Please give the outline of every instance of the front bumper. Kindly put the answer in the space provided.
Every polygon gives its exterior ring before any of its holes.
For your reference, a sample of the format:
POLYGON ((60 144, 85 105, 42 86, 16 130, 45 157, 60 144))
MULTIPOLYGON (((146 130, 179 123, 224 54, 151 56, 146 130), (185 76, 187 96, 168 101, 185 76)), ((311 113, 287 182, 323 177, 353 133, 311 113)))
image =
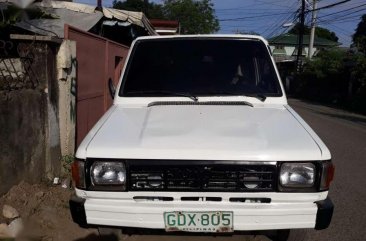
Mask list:
POLYGON ((283 229, 312 228, 319 230, 327 228, 331 221, 333 210, 333 204, 329 198, 321 201, 311 202, 292 202, 272 203, 241 203, 191 202, 137 202, 133 200, 99 199, 85 199, 77 197, 73 197, 70 201, 70 208, 73 221, 83 227, 90 225, 126 227, 157 229, 164 229, 163 212, 180 211, 200 212, 205 211, 234 211, 234 231, 241 231, 270 230, 283 229))
POLYGON ((73 221, 79 225, 81 227, 87 228, 88 226, 86 216, 85 208, 84 203, 85 205, 85 199, 76 196, 72 196, 70 200, 69 201, 69 205, 71 214, 73 221))
POLYGON ((334 207, 334 206, 330 198, 328 196, 326 200, 316 202, 318 209, 316 219, 316 223, 315 228, 316 230, 320 230, 328 228, 330 224, 332 218, 334 207))

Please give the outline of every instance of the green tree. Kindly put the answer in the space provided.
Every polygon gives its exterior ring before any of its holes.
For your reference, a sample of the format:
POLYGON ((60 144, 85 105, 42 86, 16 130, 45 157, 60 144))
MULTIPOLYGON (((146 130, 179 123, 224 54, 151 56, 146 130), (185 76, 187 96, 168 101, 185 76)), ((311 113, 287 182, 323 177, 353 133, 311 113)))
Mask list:
MULTIPOLYGON (((315 34, 315 36, 326 39, 336 42, 338 42, 338 38, 335 33, 325 28, 320 27, 316 27, 315 34)), ((297 23, 294 28, 292 28, 289 32, 289 33, 294 34, 299 34, 300 25, 301 24, 297 23)), ((310 28, 309 26, 305 26, 304 33, 305 35, 309 35, 310 33, 310 28)))
POLYGON ((314 58, 310 61, 306 62, 303 73, 300 74, 299 79, 300 84, 297 91, 302 97, 308 98, 320 101, 331 102, 329 103, 337 102, 337 103, 345 99, 347 94, 347 90, 348 76, 344 64, 345 52, 335 48, 333 49, 323 50, 314 58))
POLYGON ((178 20, 181 25, 181 34, 207 34, 217 32, 219 29, 219 24, 218 20, 215 15, 215 12, 213 8, 213 3, 209 0, 165 0, 163 8, 166 19, 174 20, 178 20))
POLYGON ((330 40, 336 42, 338 42, 339 38, 336 36, 335 32, 329 30, 325 28, 320 27, 316 27, 315 34, 318 37, 330 40))
POLYGON ((256 35, 260 36, 260 34, 254 31, 248 30, 250 31, 242 30, 235 30, 237 31, 233 31, 233 33, 238 34, 243 34, 256 35))
POLYGON ((361 18, 361 20, 357 26, 355 34, 353 36, 353 42, 354 46, 356 46, 358 50, 366 54, 366 14, 364 14, 361 18))
POLYGON ((322 50, 315 58, 307 61, 304 67, 304 71, 299 75, 297 84, 296 93, 299 97, 335 104, 362 113, 366 114, 366 55, 359 53, 355 53, 352 51, 347 51, 337 48, 322 50))
POLYGON ((165 19, 163 12, 163 6, 159 4, 154 3, 144 0, 128 0, 122 1, 114 0, 113 3, 113 8, 125 10, 129 11, 133 11, 144 12, 148 18, 155 19, 165 19))

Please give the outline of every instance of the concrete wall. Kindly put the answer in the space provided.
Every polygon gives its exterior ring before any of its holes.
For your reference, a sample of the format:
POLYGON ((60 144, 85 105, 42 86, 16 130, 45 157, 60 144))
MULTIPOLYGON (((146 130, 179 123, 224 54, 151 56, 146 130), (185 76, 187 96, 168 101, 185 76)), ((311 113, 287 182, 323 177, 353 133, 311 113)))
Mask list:
POLYGON ((61 152, 62 156, 69 156, 74 154, 75 150, 75 136, 76 114, 76 70, 77 66, 76 55, 76 45, 75 41, 68 40, 64 40, 60 47, 58 51, 57 58, 57 74, 59 93, 59 100, 58 105, 60 132, 60 142, 61 152))
POLYGON ((60 160, 61 158, 60 139, 59 116, 58 108, 59 102, 59 88, 56 75, 56 55, 58 47, 57 44, 41 42, 29 42, 13 43, 18 52, 14 54, 14 49, 7 51, 9 53, 13 53, 12 60, 19 65, 12 70, 10 64, 4 62, 4 58, 9 61, 9 56, 0 55, 0 68, 2 75, 0 75, 0 194, 4 193, 13 185, 18 183, 23 180, 31 182, 38 182, 46 178, 52 178, 60 174, 61 166, 60 160))
POLYGON ((19 90, 9 93, 6 100, 2 98, 0 101, 0 162, 0 193, 4 193, 8 188, 22 180, 27 180, 31 182, 35 182, 39 181, 43 175, 43 170, 45 170, 45 160, 46 150, 45 148, 46 132, 44 128, 47 113, 46 96, 42 91, 26 90, 19 90))

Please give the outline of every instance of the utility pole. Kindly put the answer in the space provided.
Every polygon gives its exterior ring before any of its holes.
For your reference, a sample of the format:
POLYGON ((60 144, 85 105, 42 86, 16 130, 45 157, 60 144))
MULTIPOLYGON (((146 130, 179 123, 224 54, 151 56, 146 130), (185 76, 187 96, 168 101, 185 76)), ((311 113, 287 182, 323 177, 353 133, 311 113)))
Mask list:
POLYGON ((308 58, 311 59, 313 55, 314 49, 313 51, 314 44, 315 32, 316 26, 317 10, 316 12, 317 4, 317 0, 313 0, 313 6, 311 26, 311 31, 310 36, 309 47, 308 58))
POLYGON ((149 1, 148 0, 144 0, 144 11, 143 11, 145 15, 148 15, 148 9, 149 1))
POLYGON ((302 63, 301 59, 303 46, 303 42, 305 23, 305 0, 302 0, 302 3, 300 15, 300 25, 298 41, 298 48, 296 64, 297 64, 297 71, 300 72, 302 67, 302 63))
POLYGON ((99 11, 102 11, 102 0, 97 0, 97 8, 95 8, 99 11))

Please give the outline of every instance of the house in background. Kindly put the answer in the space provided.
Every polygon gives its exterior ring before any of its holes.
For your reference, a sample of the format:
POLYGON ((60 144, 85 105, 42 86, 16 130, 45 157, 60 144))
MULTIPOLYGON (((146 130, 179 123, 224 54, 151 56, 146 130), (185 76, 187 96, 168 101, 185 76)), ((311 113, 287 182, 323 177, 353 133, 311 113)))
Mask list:
POLYGON ((156 19, 150 19, 150 22, 153 27, 154 27, 157 34, 162 35, 175 35, 180 34, 180 23, 177 21, 166 20, 156 19))
MULTIPOLYGON (((296 58, 298 50, 298 35, 290 34, 284 34, 272 38, 268 40, 274 58, 277 63, 282 62, 292 62, 296 61, 296 58)), ((314 56, 316 56, 320 50, 328 48, 335 47, 341 45, 341 43, 336 42, 328 40, 323 38, 315 37, 314 42, 314 56)), ((302 55, 304 57, 308 56, 309 47, 309 43, 310 35, 304 35, 302 55)))

